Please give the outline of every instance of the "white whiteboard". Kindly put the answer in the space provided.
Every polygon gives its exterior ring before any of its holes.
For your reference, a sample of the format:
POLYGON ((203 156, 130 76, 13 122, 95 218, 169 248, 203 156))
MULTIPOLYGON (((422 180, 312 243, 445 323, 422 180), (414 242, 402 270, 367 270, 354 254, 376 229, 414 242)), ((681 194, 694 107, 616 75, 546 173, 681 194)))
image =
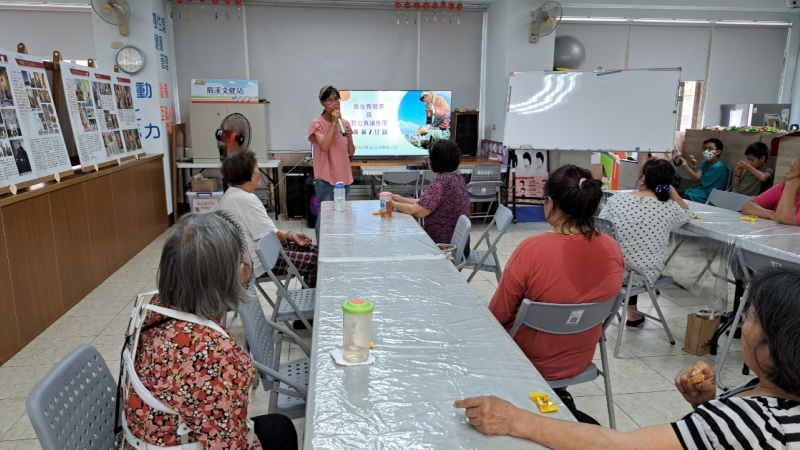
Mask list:
POLYGON ((602 72, 520 72, 511 74, 509 82, 509 97, 503 144, 511 148, 529 148, 545 150, 620 151, 641 151, 666 152, 672 149, 677 123, 677 105, 680 76, 680 69, 640 69, 602 72))

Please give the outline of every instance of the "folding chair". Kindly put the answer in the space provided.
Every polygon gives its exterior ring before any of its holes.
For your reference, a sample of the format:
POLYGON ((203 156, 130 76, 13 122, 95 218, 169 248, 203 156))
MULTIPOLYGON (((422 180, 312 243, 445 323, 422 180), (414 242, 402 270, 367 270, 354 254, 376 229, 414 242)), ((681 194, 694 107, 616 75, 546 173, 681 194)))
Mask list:
MULTIPOLYGON (((266 319, 264 312, 254 291, 251 291, 253 299, 246 304, 240 305, 238 309, 245 333, 251 357, 266 391, 270 391, 270 396, 268 413, 280 413, 292 419, 304 417, 309 380, 309 358, 304 358, 280 363, 282 343, 287 337, 296 344, 309 356, 311 350, 297 335, 288 329, 266 319)), ((252 388, 257 386, 257 379, 252 388)))
POLYGON ((461 215, 458 220, 451 240, 451 244, 456 246, 455 254, 453 255, 454 259, 454 263, 457 269, 461 270, 466 263, 466 259, 464 256, 464 251, 470 234, 471 226, 471 222, 467 216, 461 215))
POLYGON ((403 194, 411 196, 415 196, 418 193, 420 173, 418 170, 390 170, 383 173, 379 192, 385 191, 388 189, 394 194, 403 194))
POLYGON ((743 205, 749 201, 752 197, 732 192, 722 191, 715 189, 713 189, 707 200, 706 204, 732 211, 741 212, 743 205))
POLYGON ((306 327, 311 331, 311 325, 307 317, 313 317, 315 306, 315 289, 308 286, 285 252, 276 234, 271 232, 258 241, 256 253, 263 266, 266 270, 267 276, 277 287, 277 298, 274 303, 258 282, 264 278, 257 279, 255 284, 258 289, 271 305, 273 309, 271 320, 275 322, 281 322, 288 323, 294 320, 301 320, 306 327), (272 270, 275 266, 279 256, 287 263, 287 276, 277 277, 272 270), (295 290, 290 290, 290 284, 296 277, 303 288, 295 290))
POLYGON ((581 373, 571 378, 556 380, 548 380, 549 386, 554 389, 580 384, 592 381, 599 376, 603 376, 604 380, 610 428, 616 429, 615 417, 610 375, 607 356, 605 331, 615 317, 621 301, 621 294, 612 299, 598 303, 568 304, 560 304, 532 302, 528 299, 523 300, 510 333, 512 339, 523 324, 540 332, 557 335, 570 335, 585 332, 602 323, 602 331, 599 341, 601 356, 602 370, 598 369, 594 363, 590 363, 581 373))
POLYGON ((422 174, 419 188, 417 198, 421 197, 421 196, 430 184, 436 177, 436 175, 433 171, 429 170, 425 170, 422 174))
POLYGON ((103 450, 116 449, 114 428, 117 388, 115 378, 103 358, 95 348, 83 343, 57 363, 33 389, 26 399, 26 409, 39 442, 44 449, 76 449, 103 450))
MULTIPOLYGON (((658 317, 655 317, 637 310, 637 313, 651 320, 662 324, 671 345, 675 345, 675 341, 669 329, 667 322, 664 317, 657 300, 656 290, 673 285, 674 283, 672 277, 662 274, 653 285, 650 284, 644 272, 633 264, 626 261, 625 264, 630 273, 627 282, 623 287, 621 294, 624 299, 621 310, 617 341, 615 346, 614 357, 619 359, 619 351, 623 332, 627 318, 627 313, 630 308, 629 301, 632 295, 648 294, 657 313, 658 317)), ((618 242, 615 227, 611 221, 601 218, 595 218, 595 223, 598 229, 618 242)))
POLYGON ((502 168, 500 164, 476 164, 473 169, 471 177, 467 186, 470 196, 470 203, 490 203, 484 215, 471 215, 470 218, 484 218, 484 223, 488 217, 492 217, 491 209, 495 201, 500 205, 500 191, 502 183, 501 178, 501 170, 502 168))
POLYGON ((498 205, 496 213, 491 223, 475 245, 475 248, 471 250, 469 257, 464 262, 461 268, 466 267, 474 267, 473 271, 467 280, 469 282, 473 279, 476 273, 481 270, 494 272, 499 283, 502 273, 497 252, 497 245, 503 235, 509 228, 513 220, 513 215, 510 209, 502 205, 498 205), (490 241, 490 232, 493 224, 496 226, 498 234, 493 241, 490 241), (476 250, 484 239, 488 248, 485 250, 476 250))
POLYGON ((731 345, 735 335, 735 331, 743 320, 742 319, 749 295, 750 286, 749 282, 758 271, 765 268, 776 267, 788 267, 800 269, 800 265, 795 262, 779 258, 758 253, 742 248, 737 243, 736 250, 736 254, 743 271, 748 282, 731 324, 730 331, 724 347, 717 363, 716 370, 716 383, 719 388, 726 390, 732 388, 723 383, 722 378, 724 364, 730 350, 731 345))

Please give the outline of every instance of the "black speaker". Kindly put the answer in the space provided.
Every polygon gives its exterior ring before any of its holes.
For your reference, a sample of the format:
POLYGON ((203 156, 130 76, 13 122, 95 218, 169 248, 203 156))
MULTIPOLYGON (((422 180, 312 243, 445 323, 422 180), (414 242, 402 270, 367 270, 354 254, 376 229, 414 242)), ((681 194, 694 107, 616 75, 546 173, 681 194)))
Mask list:
POLYGON ((453 136, 453 140, 457 143, 461 150, 463 156, 476 157, 479 143, 478 138, 479 120, 478 112, 454 112, 452 124, 453 136))
POLYGON ((316 226, 316 222, 319 212, 320 205, 316 196, 315 186, 313 178, 306 181, 305 192, 306 218, 308 228, 313 228, 316 226))
POLYGON ((304 174, 293 174, 287 174, 285 178, 286 182, 286 206, 287 216, 290 218, 301 218, 306 216, 306 185, 307 176, 304 174))

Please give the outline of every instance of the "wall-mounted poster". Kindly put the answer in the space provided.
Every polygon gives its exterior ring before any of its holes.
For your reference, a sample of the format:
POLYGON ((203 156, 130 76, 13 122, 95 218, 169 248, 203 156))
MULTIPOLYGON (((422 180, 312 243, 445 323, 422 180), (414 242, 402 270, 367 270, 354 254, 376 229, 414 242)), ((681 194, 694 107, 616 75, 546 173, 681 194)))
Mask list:
POLYGON ((104 72, 93 68, 61 62, 62 77, 72 126, 81 164, 84 168, 118 159, 126 159, 136 154, 143 153, 142 140, 137 124, 131 87, 131 80, 117 73, 104 72))
MULTIPOLYGON (((521 175, 517 174, 515 178, 515 189, 517 197, 528 198, 536 197, 540 198, 544 198, 544 186, 548 178, 548 174, 540 175, 521 175)), ((538 204, 542 204, 543 200, 532 200, 528 203, 538 204)))
POLYGON ((61 131, 61 127, 56 114, 51 90, 47 79, 43 60, 34 56, 16 53, 0 48, 0 190, 13 183, 20 187, 48 178, 53 178, 56 173, 62 176, 73 174, 68 153, 61 131))
POLYGON ((525 149, 516 150, 517 161, 516 170, 517 175, 544 175, 548 174, 548 151, 525 149))

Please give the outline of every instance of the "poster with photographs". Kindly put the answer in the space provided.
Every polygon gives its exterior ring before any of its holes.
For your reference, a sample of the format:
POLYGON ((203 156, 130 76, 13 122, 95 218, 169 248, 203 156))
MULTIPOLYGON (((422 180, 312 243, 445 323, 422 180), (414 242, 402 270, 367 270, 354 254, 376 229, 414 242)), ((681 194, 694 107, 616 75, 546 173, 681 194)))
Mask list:
POLYGON ((73 130, 81 164, 85 168, 121 158, 126 158, 143 152, 142 140, 137 126, 130 79, 120 76, 120 74, 103 72, 93 68, 75 65, 68 62, 62 62, 61 66, 63 82, 73 130))
MULTIPOLYGON (((542 175, 523 175, 517 174, 515 177, 515 194, 518 198, 522 197, 535 198, 535 197, 542 198, 544 197, 544 186, 548 178, 548 174, 542 175)), ((543 200, 531 200, 530 203, 537 204, 543 204, 543 200)))
POLYGON ((12 183, 19 185, 35 180, 52 177, 56 174, 72 173, 68 152, 61 131, 61 127, 56 114, 51 91, 46 74, 43 60, 33 56, 15 53, 0 48, 0 189, 8 187, 12 183))

